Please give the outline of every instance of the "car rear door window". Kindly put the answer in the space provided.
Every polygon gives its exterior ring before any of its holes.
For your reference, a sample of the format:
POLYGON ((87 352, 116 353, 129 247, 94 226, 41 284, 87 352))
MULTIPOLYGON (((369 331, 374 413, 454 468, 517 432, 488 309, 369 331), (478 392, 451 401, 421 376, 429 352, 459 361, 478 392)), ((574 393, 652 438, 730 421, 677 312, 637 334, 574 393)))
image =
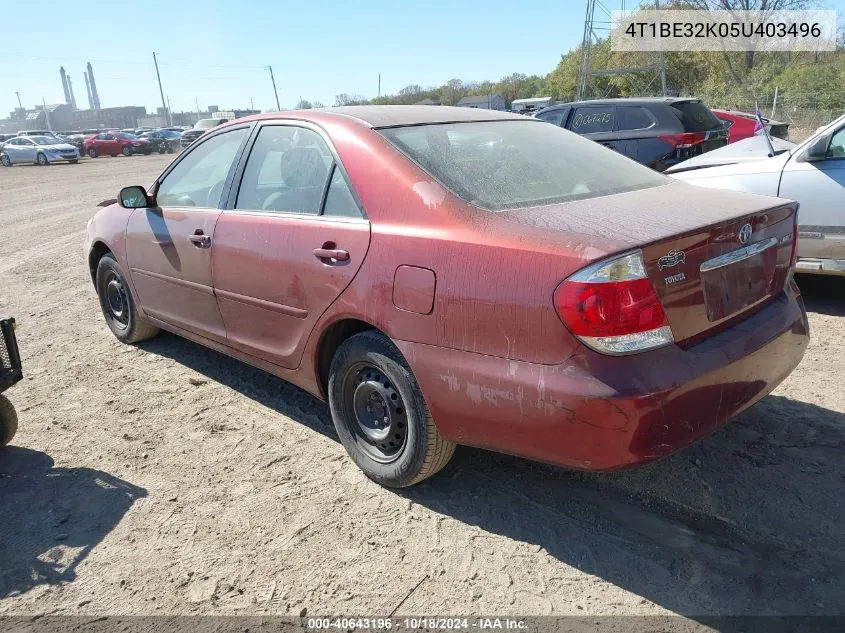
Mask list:
POLYGON ((225 182, 239 149, 249 133, 249 128, 240 128, 216 135, 194 146, 174 167, 164 178, 159 185, 156 198, 159 206, 218 208, 225 182))
POLYGON ((360 209, 355 201, 350 188, 341 170, 335 165, 333 172, 331 181, 327 192, 323 210, 323 214, 327 216, 342 217, 354 217, 358 218, 362 217, 360 209))
POLYGON ((631 131, 648 129, 654 125, 654 121, 652 117, 646 109, 640 106, 618 106, 616 110, 617 120, 617 131, 631 131))
POLYGON ((570 124, 571 131, 581 134, 608 132, 613 131, 614 115, 614 111, 613 106, 589 106, 577 108, 570 124))
POLYGON ((320 209, 333 161, 333 157, 327 145, 317 132, 303 127, 284 125, 267 125, 260 130, 246 164, 236 202, 235 208, 241 209, 310 214, 318 214, 320 209))

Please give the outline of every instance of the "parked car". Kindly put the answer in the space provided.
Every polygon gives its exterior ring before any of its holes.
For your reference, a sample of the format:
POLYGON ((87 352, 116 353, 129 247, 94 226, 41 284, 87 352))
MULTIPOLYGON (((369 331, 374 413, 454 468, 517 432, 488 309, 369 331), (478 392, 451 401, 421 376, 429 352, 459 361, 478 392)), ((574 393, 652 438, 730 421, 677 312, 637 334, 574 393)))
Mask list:
MULTIPOLYGON (((713 109, 713 114, 722 121, 728 131, 728 142, 732 143, 749 138, 755 135, 756 119, 754 114, 736 111, 713 109)), ((789 123, 776 121, 761 116, 762 121, 770 136, 787 140, 789 123)))
POLYGON ((18 136, 4 143, 0 153, 0 163, 5 167, 23 163, 36 164, 44 166, 53 163, 65 161, 73 164, 78 163, 80 156, 78 151, 73 145, 58 140, 54 137, 38 136, 18 136))
POLYGON ((662 171, 684 160, 727 145, 727 133, 721 121, 698 99, 672 97, 594 100, 555 105, 538 111, 534 117, 578 133, 658 171, 662 171))
POLYGON ((21 380, 23 376, 21 360, 15 333, 15 318, 5 318, 0 321, 0 448, 6 445, 13 439, 18 427, 18 417, 13 403, 2 393, 21 380))
POLYGON ((845 276, 845 162, 845 115, 821 128, 799 145, 776 139, 772 140, 775 151, 773 156, 765 137, 758 136, 735 143, 724 149, 678 165, 669 172, 674 178, 705 187, 750 192, 797 200, 800 204, 797 272, 845 276))
POLYGON ((207 131, 227 122, 228 120, 224 118, 210 118, 206 119, 201 119, 189 130, 182 132, 181 137, 181 146, 184 148, 190 145, 207 131))
POLYGON ((131 186, 119 191, 119 202, 101 209, 87 225, 87 263, 108 327, 122 343, 136 343, 166 329, 274 373, 329 402, 337 434, 355 463, 371 478, 387 486, 408 486, 436 473, 448 463, 457 442, 583 469, 608 470, 643 463, 673 452, 716 429, 767 394, 799 364, 808 341, 807 317, 792 273, 796 204, 776 198, 696 189, 666 177, 579 136, 520 115, 466 108, 427 106, 364 106, 258 115, 219 126, 186 149, 149 187, 131 186))
POLYGON ((139 136, 151 143, 153 152, 164 153, 172 153, 176 151, 180 148, 180 134, 171 130, 164 129, 145 132, 139 136))
POLYGON ((0 148, 1 150, 3 146, 6 141, 11 140, 11 139, 16 137, 16 135, 14 134, 0 134, 0 148))
POLYGON ((89 137, 84 141, 84 149, 90 158, 96 158, 101 155, 116 156, 120 154, 127 156, 135 154, 151 154, 154 149, 148 140, 139 138, 132 134, 116 131, 118 132, 106 132, 89 137))

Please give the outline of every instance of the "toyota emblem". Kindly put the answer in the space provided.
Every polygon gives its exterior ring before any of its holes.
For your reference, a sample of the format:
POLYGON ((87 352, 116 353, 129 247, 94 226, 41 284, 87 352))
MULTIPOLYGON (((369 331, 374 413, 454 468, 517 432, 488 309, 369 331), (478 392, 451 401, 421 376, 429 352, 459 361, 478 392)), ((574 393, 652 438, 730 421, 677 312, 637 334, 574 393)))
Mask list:
POLYGON ((749 240, 751 236, 753 231, 752 227, 750 223, 746 223, 741 227, 739 231, 738 236, 740 243, 745 244, 749 240))

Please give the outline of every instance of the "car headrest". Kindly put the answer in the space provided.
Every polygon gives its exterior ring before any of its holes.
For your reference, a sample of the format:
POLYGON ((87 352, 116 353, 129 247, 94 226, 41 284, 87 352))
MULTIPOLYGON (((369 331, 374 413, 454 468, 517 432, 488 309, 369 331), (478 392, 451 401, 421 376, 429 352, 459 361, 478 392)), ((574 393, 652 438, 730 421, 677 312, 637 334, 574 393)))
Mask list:
POLYGON ((319 151, 312 147, 293 147, 284 152, 281 159, 281 176, 286 186, 294 188, 315 187, 324 183, 327 168, 319 151))

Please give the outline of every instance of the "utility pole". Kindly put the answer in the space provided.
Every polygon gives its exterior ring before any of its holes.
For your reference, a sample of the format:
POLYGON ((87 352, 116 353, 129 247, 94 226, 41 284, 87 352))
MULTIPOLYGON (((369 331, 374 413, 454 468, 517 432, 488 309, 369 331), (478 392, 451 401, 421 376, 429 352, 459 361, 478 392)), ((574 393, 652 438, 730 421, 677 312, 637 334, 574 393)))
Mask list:
POLYGON ((275 81, 272 66, 267 66, 269 71, 276 101, 277 105, 277 110, 279 111, 281 110, 278 95, 275 81))
POLYGON ((378 97, 380 97, 381 93, 381 75, 379 72, 378 77, 378 97))
POLYGON ((195 97, 196 109, 197 114, 201 113, 200 112, 200 108, 198 100, 198 97, 195 97))
POLYGON ((46 102, 43 96, 42 95, 42 100, 43 108, 45 115, 45 121, 48 131, 52 131, 51 125, 50 122, 49 113, 46 106, 46 102))
POLYGON ((159 67, 158 67, 156 54, 157 53, 153 52, 153 56, 157 77, 159 89, 163 107, 168 115, 169 124, 172 126, 172 117, 169 113, 169 109, 167 106, 164 95, 160 77, 159 67))
POLYGON ((250 110, 254 110, 254 102, 253 97, 250 97, 250 110))
MULTIPOLYGON (((666 68, 664 52, 661 47, 659 54, 659 68, 661 83, 661 96, 667 96, 666 72, 666 68)), ((658 22, 660 22, 660 0, 655 0, 655 8, 658 12, 658 22)))
POLYGON ((167 101, 169 120, 169 125, 172 126, 173 124, 172 112, 171 101, 169 97, 169 95, 167 95, 167 101))
POLYGON ((21 101, 20 94, 17 90, 15 93, 17 97, 19 105, 19 107, 22 111, 23 107, 21 101))

